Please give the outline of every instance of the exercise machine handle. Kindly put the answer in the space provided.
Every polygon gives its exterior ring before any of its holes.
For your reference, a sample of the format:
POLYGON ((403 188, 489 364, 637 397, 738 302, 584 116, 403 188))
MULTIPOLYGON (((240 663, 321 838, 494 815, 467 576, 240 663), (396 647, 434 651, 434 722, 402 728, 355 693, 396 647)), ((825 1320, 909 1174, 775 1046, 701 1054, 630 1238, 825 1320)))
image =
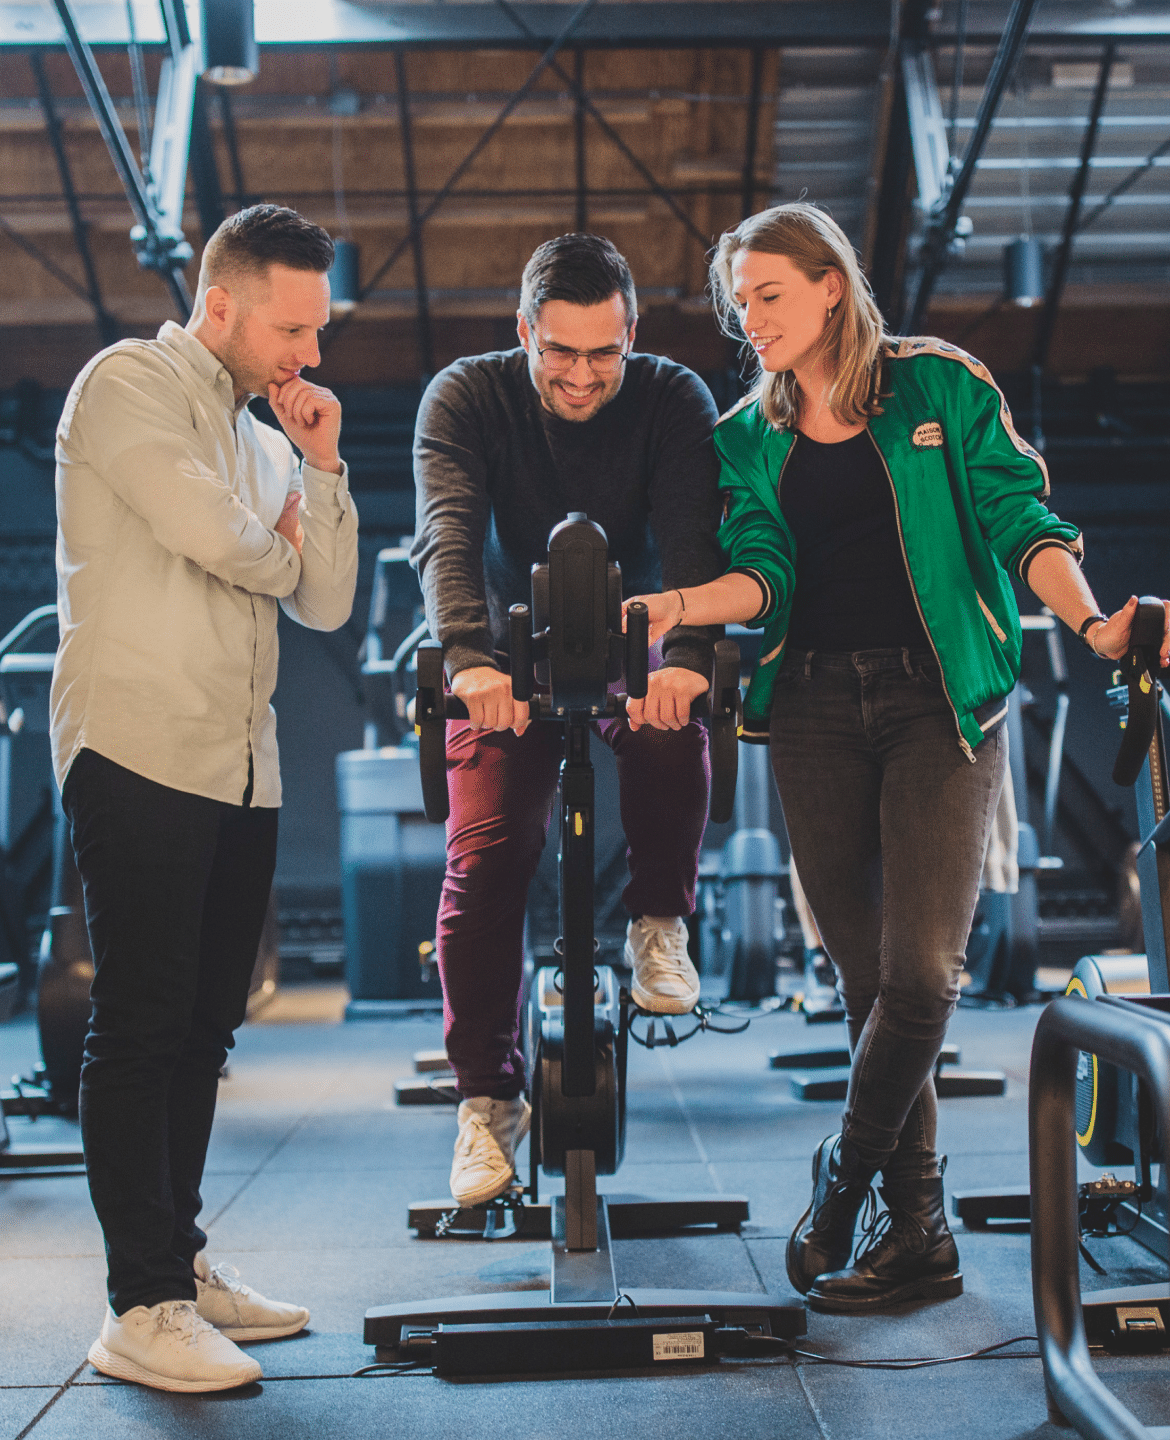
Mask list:
POLYGON ((417 690, 415 702, 415 732, 419 742, 419 762, 424 811, 428 820, 435 823, 445 822, 449 815, 449 798, 446 769, 446 738, 447 696, 444 689, 443 649, 440 642, 429 638, 419 644, 416 654, 416 668, 417 690))
POLYGON ((1159 653, 1165 628, 1165 609, 1160 599, 1146 596, 1141 598, 1133 621, 1128 652, 1118 665, 1121 678, 1128 687, 1128 715, 1126 726, 1113 771, 1113 779, 1118 785, 1129 786, 1136 782, 1153 740, 1158 716, 1158 685, 1159 653))
POLYGON ((531 613, 528 605, 516 604, 509 608, 509 648, 512 694, 514 701, 523 702, 531 701, 533 694, 533 641, 531 625, 531 613))
POLYGON ((626 609, 625 657, 624 663, 627 697, 635 699, 643 699, 647 696, 649 665, 649 610, 643 601, 632 601, 626 609))

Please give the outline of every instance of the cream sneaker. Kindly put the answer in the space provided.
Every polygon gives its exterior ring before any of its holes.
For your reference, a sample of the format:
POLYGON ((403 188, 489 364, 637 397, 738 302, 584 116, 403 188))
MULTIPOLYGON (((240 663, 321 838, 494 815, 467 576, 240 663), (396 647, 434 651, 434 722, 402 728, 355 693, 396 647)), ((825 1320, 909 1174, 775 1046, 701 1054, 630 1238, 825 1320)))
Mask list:
POLYGON ((221 1265, 212 1268, 203 1252, 198 1252, 193 1263, 197 1288, 197 1310, 201 1318, 213 1325, 225 1336, 234 1341, 268 1340, 292 1335, 304 1328, 311 1316, 306 1308, 269 1300, 240 1282, 238 1273, 233 1266, 221 1265))
POLYGON ((477 1097, 463 1100, 458 1109, 459 1132, 456 1142, 450 1181, 451 1195, 462 1206, 475 1206, 496 1198, 508 1189, 515 1175, 515 1148, 528 1132, 531 1120, 531 1108, 524 1096, 510 1100, 477 1097))
POLYGON ((261 1380, 261 1366, 197 1313, 195 1301, 165 1301, 151 1307, 134 1307, 118 1318, 108 1307, 100 1335, 88 1352, 89 1361, 99 1373, 166 1391, 199 1393, 230 1389, 261 1380))
POLYGON ((685 923, 680 917, 644 917, 629 922, 623 959, 633 972, 631 995, 636 1004, 644 1010, 661 1014, 685 1014, 691 1012, 699 999, 700 985, 698 974, 687 952, 688 933, 685 923))

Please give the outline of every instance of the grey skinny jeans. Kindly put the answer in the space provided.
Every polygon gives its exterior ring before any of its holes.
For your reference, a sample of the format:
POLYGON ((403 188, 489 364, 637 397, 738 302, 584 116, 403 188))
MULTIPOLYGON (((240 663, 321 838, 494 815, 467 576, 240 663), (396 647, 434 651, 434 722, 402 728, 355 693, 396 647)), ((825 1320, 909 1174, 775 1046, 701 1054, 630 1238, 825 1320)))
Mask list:
POLYGON ((876 650, 845 654, 802 652, 786 655, 776 682, 771 722, 772 761, 800 879, 835 967, 847 1015, 852 1064, 842 1130, 867 1162, 891 1178, 936 1175, 937 1102, 932 1072, 959 995, 959 983, 990 828, 1006 768, 1006 735, 1002 726, 976 747, 974 764, 962 751, 937 662, 930 651, 876 650))

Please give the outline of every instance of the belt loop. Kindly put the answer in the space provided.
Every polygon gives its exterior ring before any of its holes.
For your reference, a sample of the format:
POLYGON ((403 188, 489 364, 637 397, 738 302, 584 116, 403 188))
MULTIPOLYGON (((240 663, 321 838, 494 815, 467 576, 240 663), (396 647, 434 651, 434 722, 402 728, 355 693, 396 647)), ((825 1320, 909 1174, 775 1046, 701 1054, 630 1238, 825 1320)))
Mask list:
POLYGON ((807 680, 812 680, 812 664, 814 653, 813 649, 806 652, 805 658, 804 675, 807 680))
POLYGON ((910 650, 906 647, 902 647, 902 654, 903 664, 906 674, 912 678, 914 674, 910 658, 910 650))

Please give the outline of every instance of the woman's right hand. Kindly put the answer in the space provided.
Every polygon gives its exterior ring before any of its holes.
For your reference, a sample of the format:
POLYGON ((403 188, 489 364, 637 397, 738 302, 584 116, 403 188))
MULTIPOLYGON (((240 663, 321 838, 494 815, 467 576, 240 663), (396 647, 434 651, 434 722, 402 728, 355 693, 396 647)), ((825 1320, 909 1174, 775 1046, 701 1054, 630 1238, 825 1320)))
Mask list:
POLYGON ((636 601, 646 605, 649 612, 649 642, 651 646, 666 633, 682 622, 683 600, 677 589, 660 594, 638 595, 622 603, 622 628, 624 634, 626 627, 626 613, 628 606, 636 601))

